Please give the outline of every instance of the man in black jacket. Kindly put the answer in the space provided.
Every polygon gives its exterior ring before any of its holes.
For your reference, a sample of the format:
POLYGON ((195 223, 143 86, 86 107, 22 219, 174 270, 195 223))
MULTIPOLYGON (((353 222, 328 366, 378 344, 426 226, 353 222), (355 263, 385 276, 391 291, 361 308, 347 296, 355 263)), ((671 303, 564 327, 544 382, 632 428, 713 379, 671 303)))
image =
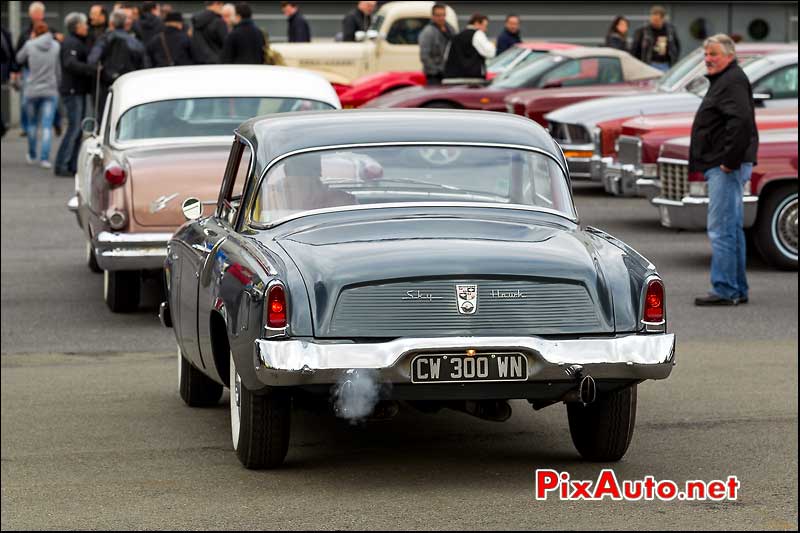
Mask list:
POLYGON ((86 46, 90 51, 94 44, 107 30, 108 24, 108 13, 102 4, 94 4, 90 7, 89 14, 89 33, 86 40, 86 46))
POLYGON ((240 21, 226 37, 220 59, 220 63, 227 64, 264 64, 264 35, 252 19, 252 10, 248 4, 242 2, 236 5, 236 13, 240 21))
POLYGON ((67 128, 56 156, 54 173, 59 176, 72 176, 76 173, 81 134, 81 123, 85 115, 87 95, 91 92, 95 76, 95 68, 87 64, 88 50, 85 42, 89 30, 86 16, 81 13, 72 12, 65 19, 66 37, 61 46, 60 55, 62 76, 59 90, 67 117, 67 128))
POLYGON ((179 12, 169 12, 164 19, 164 30, 150 39, 146 49, 152 66, 157 67, 192 65, 196 63, 192 53, 191 40, 183 30, 183 15, 179 12))
POLYGON ((366 31, 370 26, 372 21, 371 16, 375 9, 376 1, 359 1, 356 9, 347 14, 342 21, 342 41, 348 42, 352 42, 356 40, 355 35, 356 31, 366 31))
POLYGON ((447 55, 444 71, 444 78, 484 78, 486 73, 485 66, 485 60, 494 57, 496 50, 494 45, 487 39, 486 32, 489 21, 487 16, 477 13, 472 15, 466 28, 452 39, 447 55))
POLYGON ((223 1, 205 1, 206 9, 192 17, 193 31, 192 36, 193 54, 196 60, 200 63, 212 64, 220 62, 220 56, 227 33, 227 27, 221 15, 223 1))
POLYGON ((299 12, 299 8, 295 2, 283 1, 281 4, 281 11, 287 18, 287 27, 288 42, 311 42, 311 35, 309 25, 304 16, 299 12))
POLYGON ((163 31, 164 26, 161 18, 160 7, 157 2, 147 1, 142 3, 140 10, 141 14, 138 20, 133 23, 133 31, 142 42, 145 45, 151 41, 153 37, 157 35, 163 31))
POLYGON ((758 135, 755 123, 752 89, 746 75, 736 61, 734 42, 727 35, 719 34, 706 39, 704 43, 707 74, 710 85, 693 122, 690 142, 689 171, 703 171, 707 184, 709 197, 707 228, 712 250, 711 271, 712 291, 706 296, 695 298, 695 305, 734 305, 748 302, 748 286, 745 273, 746 259, 743 226, 743 186, 750 178, 758 148, 758 135))
POLYGON ((675 28, 672 24, 666 21, 667 10, 660 6, 653 6, 650 11, 649 24, 636 31, 631 54, 635 57, 659 70, 666 71, 677 62, 680 54, 680 45, 675 28))

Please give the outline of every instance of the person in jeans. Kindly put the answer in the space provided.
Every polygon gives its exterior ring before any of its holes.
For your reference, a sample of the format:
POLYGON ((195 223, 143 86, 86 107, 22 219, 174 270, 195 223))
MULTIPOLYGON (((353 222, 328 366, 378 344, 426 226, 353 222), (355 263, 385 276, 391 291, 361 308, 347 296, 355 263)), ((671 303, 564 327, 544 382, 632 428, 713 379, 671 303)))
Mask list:
POLYGON ((80 144, 81 132, 81 122, 85 116, 86 98, 91 91, 95 75, 95 69, 87 64, 88 49, 86 42, 89 31, 87 17, 81 13, 74 12, 67 15, 65 19, 65 26, 68 34, 61 48, 61 65, 62 75, 60 87, 60 92, 67 117, 67 128, 56 156, 54 173, 59 176, 72 176, 76 173, 78 152, 80 144))
POLYGON ((718 34, 704 40, 705 62, 710 86, 695 116, 691 133, 689 171, 703 171, 707 183, 709 199, 707 229, 712 248, 711 271, 711 293, 694 299, 697 306, 722 305, 727 306, 747 303, 749 299, 746 275, 746 252, 743 225, 743 186, 750 178, 758 148, 758 135, 755 123, 752 88, 746 75, 737 63, 734 42, 728 35, 718 34))
POLYGON ((45 168, 52 168, 49 159, 51 144, 53 123, 58 103, 58 89, 61 77, 60 60, 60 45, 49 31, 48 25, 44 22, 39 22, 34 25, 32 36, 17 53, 16 59, 19 64, 27 62, 30 72, 26 85, 26 107, 28 115, 28 152, 26 158, 29 164, 35 163, 37 158, 37 129, 40 122, 42 131, 42 145, 40 154, 40 165, 45 168))

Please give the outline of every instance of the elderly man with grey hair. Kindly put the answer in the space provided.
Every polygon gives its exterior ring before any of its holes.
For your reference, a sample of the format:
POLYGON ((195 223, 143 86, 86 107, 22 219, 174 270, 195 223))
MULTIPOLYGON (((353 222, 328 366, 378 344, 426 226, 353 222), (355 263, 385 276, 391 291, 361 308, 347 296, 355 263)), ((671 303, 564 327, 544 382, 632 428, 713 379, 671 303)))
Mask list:
POLYGON ((712 248, 711 271, 711 290, 708 295, 696 298, 695 304, 701 306, 727 306, 747 303, 749 299, 747 279, 745 273, 746 261, 745 238, 743 228, 743 187, 750 178, 759 144, 755 121, 752 89, 748 79, 736 60, 735 45, 731 38, 722 33, 704 40, 705 64, 710 85, 693 122, 690 145, 689 170, 703 172, 708 186, 709 199, 707 229, 712 248))
POLYGON ((125 29, 128 19, 126 12, 122 10, 114 10, 110 17, 110 31, 102 35, 90 52, 88 59, 88 63, 93 66, 100 65, 99 72, 99 109, 95 109, 95 116, 100 116, 110 87, 116 79, 126 73, 149 67, 149 61, 143 44, 134 36, 128 33, 125 29))
POLYGON ((87 63, 89 51, 87 41, 89 29, 87 17, 83 13, 71 12, 65 18, 64 24, 67 34, 61 47, 60 56, 62 74, 59 92, 67 115, 67 128, 56 156, 54 173, 59 176, 72 176, 76 173, 77 159, 81 133, 80 124, 85 115, 87 95, 91 92, 95 76, 95 69, 87 63))

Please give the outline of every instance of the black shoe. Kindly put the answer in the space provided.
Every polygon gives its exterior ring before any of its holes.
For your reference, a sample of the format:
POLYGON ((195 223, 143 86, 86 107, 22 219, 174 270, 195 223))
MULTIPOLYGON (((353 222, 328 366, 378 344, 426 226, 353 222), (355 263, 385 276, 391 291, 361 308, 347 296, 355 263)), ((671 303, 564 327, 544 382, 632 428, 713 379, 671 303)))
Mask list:
POLYGON ((709 294, 706 296, 700 297, 696 297, 694 302, 696 306, 734 306, 738 304, 737 300, 733 299, 729 299, 723 298, 715 294, 709 294))
POLYGON ((736 298, 737 304, 747 304, 749 300, 750 299, 746 296, 745 297, 737 298, 737 300, 736 298))
POLYGON ((62 127, 59 125, 54 125, 53 127, 55 135, 59 138, 62 134, 62 127))
POLYGON ((54 172, 55 175, 61 177, 72 177, 75 175, 66 169, 55 169, 54 172))

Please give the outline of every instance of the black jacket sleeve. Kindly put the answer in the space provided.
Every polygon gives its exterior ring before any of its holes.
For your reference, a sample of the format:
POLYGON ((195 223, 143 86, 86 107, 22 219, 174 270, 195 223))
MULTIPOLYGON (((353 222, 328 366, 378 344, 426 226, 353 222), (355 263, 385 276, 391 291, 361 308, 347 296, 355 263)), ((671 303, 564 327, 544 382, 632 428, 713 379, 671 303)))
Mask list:
POLYGON ((81 76, 93 77, 96 69, 85 61, 80 61, 78 58, 78 50, 74 43, 69 43, 65 42, 61 52, 61 56, 62 70, 74 75, 81 76))
POLYGON ((752 120, 752 114, 747 112, 752 106, 752 100, 748 83, 746 79, 737 79, 735 83, 731 83, 721 94, 717 105, 725 120, 725 126, 722 145, 724 150, 721 163, 730 169, 738 169, 744 160, 745 154, 753 136, 755 125, 752 120))
POLYGON ((342 26, 342 35, 343 41, 348 41, 350 42, 355 41, 355 33, 358 29, 358 25, 354 15, 350 13, 343 19, 342 26))
POLYGON ((310 29, 308 24, 305 18, 298 14, 292 21, 292 31, 294 42, 308 42, 311 40, 310 29))
MULTIPOLYGON (((212 23, 209 28, 210 39, 219 47, 219 49, 223 48, 228 34, 228 30, 224 21, 221 17, 217 17, 212 23)), ((225 60, 220 62, 225 63, 225 60)))
POLYGON ((630 53, 634 57, 642 61, 642 49, 643 29, 640 29, 636 31, 630 53))

